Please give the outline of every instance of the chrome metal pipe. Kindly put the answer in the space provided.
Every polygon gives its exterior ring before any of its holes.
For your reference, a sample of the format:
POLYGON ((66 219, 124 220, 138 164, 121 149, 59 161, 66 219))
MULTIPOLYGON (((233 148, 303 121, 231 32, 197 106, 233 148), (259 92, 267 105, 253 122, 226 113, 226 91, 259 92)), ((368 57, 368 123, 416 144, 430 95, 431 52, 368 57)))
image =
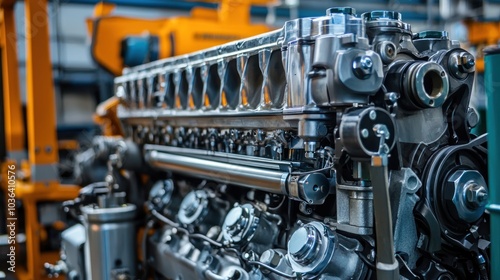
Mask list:
POLYGON ((289 173, 287 172, 273 171, 262 169, 219 162, 215 161, 161 152, 153 150, 145 151, 145 159, 151 166, 165 170, 177 172, 203 179, 209 179, 224 183, 232 184, 256 189, 268 192, 287 195, 287 184, 289 173))

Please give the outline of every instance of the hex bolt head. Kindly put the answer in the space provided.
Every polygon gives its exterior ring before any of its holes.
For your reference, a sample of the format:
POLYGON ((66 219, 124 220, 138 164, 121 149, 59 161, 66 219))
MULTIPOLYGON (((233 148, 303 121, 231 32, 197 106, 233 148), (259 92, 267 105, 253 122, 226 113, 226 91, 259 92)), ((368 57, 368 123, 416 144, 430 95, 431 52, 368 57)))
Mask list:
POLYGON ((366 56, 365 56, 361 58, 361 67, 364 69, 371 69, 373 65, 373 62, 371 58, 366 56))
POLYGON ((353 64, 352 65, 354 74, 360 79, 368 79, 371 75, 373 71, 373 61, 371 57, 367 56, 358 56, 353 60, 353 64))
POLYGON ((459 60, 460 70, 465 73, 471 73, 475 71, 475 61, 474 56, 469 53, 465 52, 464 52, 459 55, 459 60))
POLYGON ((448 179, 444 191, 443 198, 449 214, 452 218, 469 223, 477 221, 485 211, 486 204, 488 203, 488 191, 486 182, 483 176, 476 170, 456 170, 448 179))
POLYGON ((262 253, 261 258, 260 256, 260 261, 273 267, 274 267, 278 266, 280 261, 281 261, 281 256, 275 251, 271 249, 269 249, 262 253))
POLYGON ((398 99, 399 98, 397 93, 395 92, 389 92, 385 94, 385 100, 391 102, 391 103, 395 103, 398 99))
POLYGON ((465 189, 465 196, 469 207, 473 208, 474 209, 476 208, 485 206, 488 202, 488 193, 487 189, 483 186, 478 185, 474 183, 470 183, 472 184, 467 185, 465 189))

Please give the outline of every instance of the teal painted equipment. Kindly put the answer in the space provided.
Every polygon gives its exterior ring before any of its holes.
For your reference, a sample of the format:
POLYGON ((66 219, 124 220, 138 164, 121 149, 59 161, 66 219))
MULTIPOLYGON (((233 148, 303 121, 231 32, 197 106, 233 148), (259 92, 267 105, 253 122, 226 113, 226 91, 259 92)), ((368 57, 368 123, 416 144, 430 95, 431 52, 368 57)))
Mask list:
POLYGON ((486 48, 484 51, 485 55, 485 85, 488 102, 487 107, 487 120, 488 142, 488 156, 490 203, 488 207, 491 214, 491 219, 490 223, 491 229, 491 279, 500 279, 500 244, 500 168, 500 72, 500 46, 486 48))

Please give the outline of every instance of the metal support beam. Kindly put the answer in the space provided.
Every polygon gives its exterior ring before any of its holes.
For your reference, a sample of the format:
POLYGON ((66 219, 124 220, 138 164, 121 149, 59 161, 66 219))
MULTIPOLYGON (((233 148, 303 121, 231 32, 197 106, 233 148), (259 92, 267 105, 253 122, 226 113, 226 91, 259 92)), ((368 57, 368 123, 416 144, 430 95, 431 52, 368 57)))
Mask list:
MULTIPOLYGON (((27 79, 27 120, 28 134, 29 160, 31 168, 35 169, 39 166, 48 166, 57 164, 58 160, 57 147, 56 122, 56 113, 54 91, 53 78, 50 57, 48 25, 47 0, 26 0, 26 40, 27 58, 26 63, 27 79)), ((32 178, 33 183, 56 184, 58 180, 57 176, 57 172, 41 178, 32 178)))
POLYGON ((0 11, 1 22, 0 41, 2 48, 2 71, 4 99, 4 110, 7 156, 11 159, 19 163, 21 159, 26 159, 24 118, 22 112, 18 67, 17 52, 17 41, 13 6, 4 6, 0 11))

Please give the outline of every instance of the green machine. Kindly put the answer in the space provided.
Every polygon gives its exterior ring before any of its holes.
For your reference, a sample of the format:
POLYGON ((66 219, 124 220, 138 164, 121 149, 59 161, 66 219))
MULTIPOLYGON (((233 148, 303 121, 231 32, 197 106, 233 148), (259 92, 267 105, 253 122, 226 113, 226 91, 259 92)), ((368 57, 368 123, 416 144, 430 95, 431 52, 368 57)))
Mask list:
POLYGON ((488 162, 489 170, 489 180, 490 202, 488 208, 491 215, 491 265, 491 279, 500 279, 500 268, 498 265, 500 262, 500 239, 498 239, 500 232, 500 176, 498 171, 500 170, 500 74, 497 72, 500 65, 500 46, 489 47, 484 50, 485 56, 485 85, 488 102, 487 109, 487 123, 489 150, 488 162))

